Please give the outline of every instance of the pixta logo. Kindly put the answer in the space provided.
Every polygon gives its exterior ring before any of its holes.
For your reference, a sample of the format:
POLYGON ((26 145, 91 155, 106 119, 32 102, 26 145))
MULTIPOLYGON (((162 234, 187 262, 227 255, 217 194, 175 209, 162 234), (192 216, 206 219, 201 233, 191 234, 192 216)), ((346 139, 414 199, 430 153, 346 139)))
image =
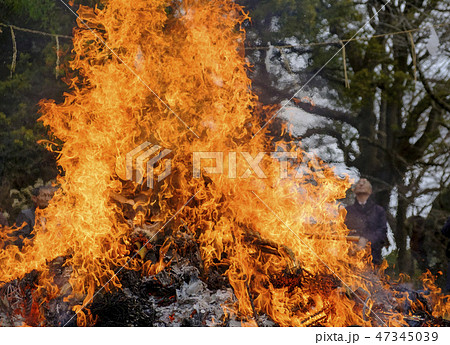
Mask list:
MULTIPOLYGON (((154 167, 165 157, 172 152, 168 149, 163 149, 158 145, 154 145, 149 142, 144 142, 126 154, 126 179, 133 181, 139 184, 142 184, 146 174, 147 180, 147 186, 152 189, 154 185, 154 167), (135 172, 135 175, 133 179, 133 172, 135 172)), ((167 158, 165 161, 165 170, 157 176, 158 183, 171 174, 171 159, 167 158)))
MULTIPOLYGON (((267 176, 261 165, 263 160, 269 158, 278 162, 278 171, 280 179, 292 178, 297 179, 303 178, 305 174, 310 175, 314 170, 314 175, 319 178, 325 178, 320 163, 315 156, 304 155, 299 161, 298 152, 287 152, 283 151, 269 152, 258 152, 254 153, 246 152, 212 152, 208 151, 200 152, 192 152, 192 176, 195 180, 201 178, 202 173, 224 175, 230 179, 246 179, 252 176, 265 180, 267 176)), ((126 154, 126 179, 142 184, 146 178, 147 186, 153 189, 155 181, 160 182, 171 174, 172 163, 172 159, 167 157, 172 151, 168 149, 163 149, 158 145, 154 145, 149 142, 144 142, 126 154)))

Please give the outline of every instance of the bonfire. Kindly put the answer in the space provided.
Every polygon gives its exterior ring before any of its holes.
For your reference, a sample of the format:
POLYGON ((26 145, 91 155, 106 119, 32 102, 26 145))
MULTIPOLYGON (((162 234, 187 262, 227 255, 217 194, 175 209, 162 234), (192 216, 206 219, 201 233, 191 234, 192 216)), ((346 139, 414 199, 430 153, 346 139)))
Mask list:
POLYGON ((2 324, 43 325, 193 325, 365 326, 438 325, 444 323, 442 316, 450 310, 430 276, 425 279, 426 293, 418 293, 388 283, 383 266, 375 270, 367 250, 356 251, 344 224, 345 214, 339 203, 352 182, 347 178, 338 176, 331 167, 286 139, 288 132, 284 124, 275 138, 271 119, 278 108, 259 105, 246 72, 250 67, 244 53, 245 32, 241 23, 249 19, 243 8, 230 0, 146 1, 108 0, 103 8, 80 7, 73 42, 73 57, 66 78, 70 91, 61 105, 46 99, 40 103, 43 124, 48 127, 54 140, 47 148, 59 153, 58 162, 62 172, 57 181, 59 188, 47 209, 39 211, 34 237, 21 250, 11 245, 0 251, 0 280, 3 285, 2 324))

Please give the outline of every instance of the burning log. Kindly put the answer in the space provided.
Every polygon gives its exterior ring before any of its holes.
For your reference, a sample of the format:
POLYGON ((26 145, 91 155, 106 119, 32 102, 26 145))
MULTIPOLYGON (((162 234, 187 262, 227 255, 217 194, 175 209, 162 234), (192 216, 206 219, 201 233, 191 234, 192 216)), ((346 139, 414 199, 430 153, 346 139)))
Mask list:
POLYGON ((282 257, 286 259, 292 264, 289 265, 293 268, 298 266, 296 258, 292 250, 283 244, 279 244, 274 241, 262 238, 260 233, 256 231, 249 230, 246 226, 244 237, 243 235, 243 240, 256 248, 263 253, 271 255, 276 255, 282 257))
POLYGON ((302 326, 308 327, 312 327, 321 326, 327 317, 327 312, 329 312, 331 308, 327 307, 313 314, 308 316, 303 320, 301 322, 302 326))

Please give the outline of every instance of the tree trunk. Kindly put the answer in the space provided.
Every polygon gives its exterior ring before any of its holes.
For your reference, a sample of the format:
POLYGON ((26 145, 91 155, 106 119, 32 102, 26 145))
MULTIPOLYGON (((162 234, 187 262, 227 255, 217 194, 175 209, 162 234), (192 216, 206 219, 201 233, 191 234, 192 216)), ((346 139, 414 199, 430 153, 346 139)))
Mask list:
POLYGON ((410 272, 410 262, 407 251, 406 247, 407 239, 407 233, 405 224, 407 207, 408 207, 408 201, 404 197, 405 191, 403 185, 400 185, 398 191, 398 202, 396 220, 396 226, 394 234, 395 239, 398 250, 398 255, 397 262, 398 268, 400 272, 410 272))

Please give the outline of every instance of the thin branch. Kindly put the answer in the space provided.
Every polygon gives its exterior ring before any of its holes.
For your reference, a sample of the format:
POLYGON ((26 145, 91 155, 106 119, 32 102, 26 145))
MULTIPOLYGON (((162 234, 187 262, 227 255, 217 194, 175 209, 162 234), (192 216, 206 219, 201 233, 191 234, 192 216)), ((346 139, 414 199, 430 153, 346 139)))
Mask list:
POLYGON ((351 153, 355 155, 355 152, 351 148, 351 146, 345 144, 345 141, 342 135, 342 133, 333 128, 327 127, 313 127, 306 130, 304 134, 300 136, 302 139, 310 137, 314 135, 327 135, 332 137, 337 140, 339 148, 342 150, 344 157, 344 161, 347 165, 351 165, 351 160, 350 155, 351 153))
POLYGON ((312 104, 300 101, 295 101, 295 105, 306 112, 312 114, 331 119, 340 121, 348 124, 356 128, 357 123, 356 122, 356 118, 351 115, 347 113, 332 109, 315 105, 310 105, 312 104))
POLYGON ((450 112, 450 105, 443 100, 436 96, 432 90, 422 71, 418 65, 417 69, 419 73, 419 77, 426 91, 432 100, 434 100, 437 104, 448 112, 450 112))

